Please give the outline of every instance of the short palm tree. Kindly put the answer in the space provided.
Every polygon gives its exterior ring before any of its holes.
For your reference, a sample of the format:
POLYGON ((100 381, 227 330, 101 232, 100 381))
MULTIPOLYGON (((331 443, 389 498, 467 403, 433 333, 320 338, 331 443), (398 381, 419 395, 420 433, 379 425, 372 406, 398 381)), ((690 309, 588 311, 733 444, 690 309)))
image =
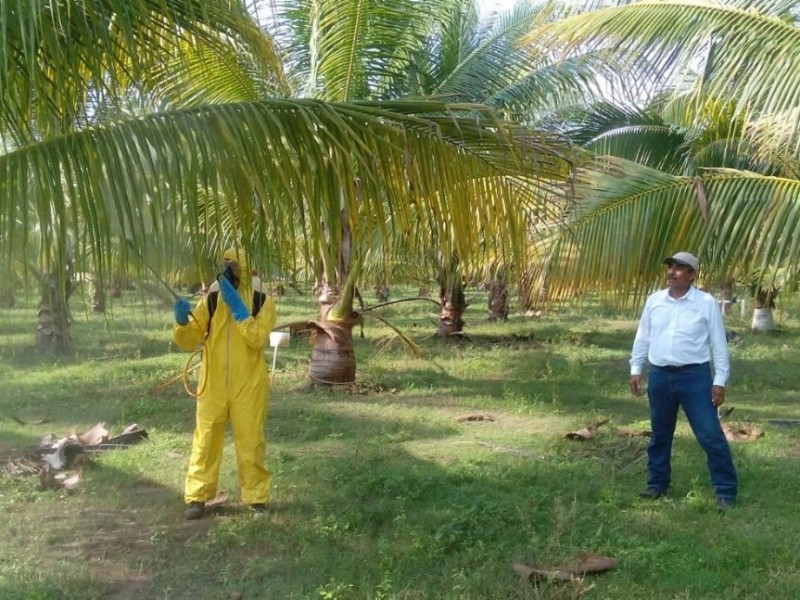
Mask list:
MULTIPOLYGON (((480 111, 481 95, 463 83, 497 76, 504 59, 508 64, 502 80, 506 88, 520 80, 520 68, 510 43, 527 29, 515 21, 484 32, 481 39, 473 37, 477 26, 475 4, 472 0, 438 0, 424 3, 406 2, 387 3, 329 0, 320 2, 279 2, 274 20, 278 37, 290 58, 287 79, 294 84, 294 94, 339 102, 377 100, 389 106, 408 103, 431 106, 443 100, 458 103, 464 111, 480 111), (452 61, 432 66, 423 59, 435 48, 445 48, 441 53, 452 61), (436 87, 448 75, 451 89, 436 87)), ((392 242, 378 245, 355 229, 366 207, 362 189, 342 190, 342 206, 326 214, 311 209, 310 253, 312 269, 316 274, 321 319, 310 323, 316 334, 311 363, 312 379, 335 382, 353 379, 355 366, 351 337, 352 327, 359 322, 362 314, 354 310, 355 281, 370 262, 369 255, 379 248, 383 258, 371 263, 385 265, 397 260, 419 260, 419 256, 434 256, 452 266, 473 254, 483 233, 496 231, 500 245, 511 238, 508 215, 517 210, 517 205, 534 197, 541 178, 563 178, 568 169, 568 149, 554 137, 526 131, 525 139, 516 141, 538 160, 515 169, 475 170, 461 178, 450 177, 446 193, 422 187, 414 174, 419 158, 408 157, 405 174, 398 182, 416 199, 404 207, 402 215, 384 201, 387 218, 384 228, 392 242), (453 204, 454 194, 468 193, 475 202, 453 204), (519 178, 516 187, 508 177, 512 173, 519 178), (516 192, 515 187, 528 189, 527 196, 516 192), (347 367, 339 367, 339 356, 347 367)), ((449 284, 457 285, 461 278, 451 270, 438 269, 449 274, 448 284, 442 286, 442 322, 458 330, 463 303, 454 303, 449 284)), ((482 89, 498 92, 503 90, 495 84, 482 89)), ((529 10, 524 22, 529 26, 533 19, 529 10)))
POLYGON ((679 125, 660 132, 660 142, 653 136, 620 136, 594 145, 596 149, 638 159, 640 164, 603 154, 581 173, 577 189, 582 201, 570 215, 571 226, 552 248, 548 283, 563 294, 587 288, 611 289, 627 298, 643 293, 662 277, 661 259, 678 249, 692 249, 700 255, 706 272, 725 277, 752 275, 768 287, 772 275, 800 261, 800 183, 800 133, 797 116, 800 105, 800 34, 792 2, 702 2, 674 0, 644 1, 574 16, 535 33, 537 41, 547 34, 552 45, 603 50, 638 72, 649 72, 659 87, 676 89, 671 108, 678 110, 679 125), (673 163, 644 164, 642 149, 651 157, 661 156, 673 163), (665 133, 683 145, 664 154, 665 133))

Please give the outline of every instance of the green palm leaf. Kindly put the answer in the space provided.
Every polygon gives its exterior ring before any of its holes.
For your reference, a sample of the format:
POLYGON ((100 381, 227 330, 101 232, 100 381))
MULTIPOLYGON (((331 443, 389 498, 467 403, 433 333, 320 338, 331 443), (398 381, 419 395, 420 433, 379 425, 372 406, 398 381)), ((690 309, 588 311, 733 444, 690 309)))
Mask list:
MULTIPOLYGON (((684 74, 693 73, 694 78, 700 80, 707 95, 735 100, 739 113, 768 113, 792 109, 800 105, 800 30, 791 19, 787 19, 787 2, 718 2, 686 0, 646 0, 628 5, 603 9, 569 18, 532 33, 531 37, 548 34, 569 47, 603 48, 613 54, 626 56, 630 63, 651 71, 656 77, 677 71, 684 74)), ((795 135, 795 152, 800 142, 795 135)))
POLYGON ((431 215, 427 222, 440 225, 427 236, 438 234, 446 251, 469 250, 483 227, 493 231, 502 225, 497 216, 512 211, 516 202, 503 178, 513 175, 537 178, 562 177, 570 165, 551 150, 558 147, 553 140, 528 138, 522 143, 515 141, 513 128, 472 105, 448 105, 436 102, 338 105, 309 101, 262 101, 185 109, 88 129, 36 143, 0 156, 0 230, 9 231, 18 225, 21 237, 36 224, 45 232, 82 222, 95 224, 83 233, 97 251, 116 237, 129 238, 140 252, 151 241, 150 232, 161 232, 163 244, 184 245, 180 235, 186 231, 199 250, 209 235, 222 240, 229 236, 243 240, 257 254, 295 246, 297 226, 306 226, 308 240, 325 240, 344 208, 354 235, 366 241, 385 236, 389 214, 397 227, 420 217, 416 208, 431 215), (235 230, 226 232, 223 222, 226 217, 235 230), (549 147, 550 154, 533 155, 549 147), (460 112, 472 114, 465 118, 454 116, 460 112), (32 205, 19 200, 32 197, 32 205))
POLYGON ((637 298, 651 289, 663 275, 662 259, 683 248, 695 252, 701 259, 703 276, 720 279, 730 276, 766 276, 781 267, 796 264, 800 257, 800 181, 729 170, 711 170, 701 179, 671 175, 619 159, 605 157, 581 174, 577 188, 581 201, 572 218, 568 231, 560 235, 552 249, 549 266, 549 282, 555 294, 566 295, 588 289, 601 289, 618 294, 622 299, 637 298))
POLYGON ((265 70, 279 72, 278 57, 268 38, 264 37, 240 3, 214 0, 188 0, 161 2, 141 0, 9 0, 0 3, 0 128, 17 140, 73 129, 84 114, 92 92, 112 96, 120 94, 132 83, 145 79, 149 69, 180 55, 183 48, 194 42, 217 48, 232 46, 247 49, 265 70))

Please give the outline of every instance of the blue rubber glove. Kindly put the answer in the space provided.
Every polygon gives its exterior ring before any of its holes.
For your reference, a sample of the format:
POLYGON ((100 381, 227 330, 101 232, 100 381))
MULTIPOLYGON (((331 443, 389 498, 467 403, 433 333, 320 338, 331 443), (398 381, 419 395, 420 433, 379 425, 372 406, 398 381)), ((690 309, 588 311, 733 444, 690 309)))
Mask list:
POLYGON ((189 302, 184 298, 180 297, 175 300, 174 307, 174 311, 175 321, 180 325, 186 325, 189 321, 189 316, 191 312, 191 308, 189 302))
POLYGON ((234 317, 237 322, 247 319, 250 315, 248 310, 237 291, 233 286, 228 279, 224 277, 220 277, 219 281, 220 289, 223 299, 229 306, 234 317))

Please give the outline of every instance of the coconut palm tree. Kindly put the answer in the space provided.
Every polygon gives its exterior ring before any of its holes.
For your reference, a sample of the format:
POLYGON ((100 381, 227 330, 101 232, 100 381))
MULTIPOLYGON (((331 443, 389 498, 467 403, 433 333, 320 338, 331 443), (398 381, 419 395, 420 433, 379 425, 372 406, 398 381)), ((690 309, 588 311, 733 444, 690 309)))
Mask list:
POLYGON ((417 36, 409 17, 421 5, 413 2, 388 9, 381 3, 340 3, 329 11, 319 6, 312 84, 329 83, 335 92, 321 100, 266 96, 283 88, 281 62, 270 39, 260 31, 238 2, 190 0, 165 4, 133 0, 23 1, 2 3, 4 28, 0 28, 0 121, 3 143, 0 159, 0 224, 2 251, 27 243, 34 228, 40 228, 42 259, 64 269, 68 259, 47 252, 54 240, 76 235, 75 249, 90 248, 100 275, 116 239, 132 250, 125 258, 150 252, 165 269, 190 244, 197 264, 209 255, 209 247, 237 241, 265 265, 297 252, 319 258, 325 275, 344 290, 325 320, 332 329, 349 327, 348 282, 339 278, 341 239, 352 238, 355 255, 388 234, 389 224, 400 232, 428 213, 427 240, 435 235, 444 252, 469 252, 481 229, 497 229, 501 224, 491 209, 508 212, 514 205, 509 177, 533 178, 529 166, 533 158, 557 174, 567 169, 562 147, 549 136, 520 136, 520 129, 479 105, 428 100, 383 102, 355 100, 370 97, 354 91, 373 82, 373 67, 388 57, 364 51, 348 59, 367 40, 372 50, 392 50, 396 32, 417 36), (129 94, 134 88, 165 101, 149 114, 92 120, 95 106, 129 94), (229 79, 219 78, 220 63, 229 67, 229 79), (231 97, 232 87, 248 94, 231 97), (189 74, 197 83, 184 85, 189 74))
MULTIPOLYGON (((287 78, 294 85, 294 94, 332 101, 377 100, 388 102, 412 98, 426 103, 440 99, 475 104, 483 99, 465 84, 476 81, 482 72, 484 81, 496 76, 504 59, 510 63, 502 79, 505 86, 493 85, 483 88, 495 93, 510 88, 510 81, 519 85, 520 64, 511 62, 513 41, 531 25, 534 13, 529 9, 526 14, 475 37, 459 49, 464 33, 477 27, 477 12, 473 0, 442 0, 424 3, 401 1, 391 4, 345 0, 329 0, 322 2, 279 2, 273 19, 277 38, 290 56, 287 78), (445 82, 446 72, 435 72, 425 58, 436 45, 449 47, 444 54, 459 59, 443 68, 462 68, 445 82)), ((480 204, 453 210, 447 196, 430 195, 413 176, 417 159, 409 156, 404 184, 415 197, 426 195, 426 202, 416 202, 405 207, 408 219, 398 221, 394 216, 384 225, 391 238, 408 238, 413 244, 380 244, 382 259, 373 262, 386 265, 399 255, 404 257, 435 256, 453 266, 473 253, 478 232, 487 231, 508 237, 506 220, 496 218, 517 209, 503 200, 513 194, 519 199, 533 197, 542 177, 563 177, 569 165, 551 151, 568 152, 556 139, 529 132, 526 144, 537 156, 553 156, 555 161, 519 171, 518 187, 528 188, 527 197, 516 193, 499 172, 478 174, 451 183, 463 190, 470 186, 480 204), (465 226, 472 231, 469 245, 460 242, 465 226), (492 193, 500 185, 505 190, 497 198, 492 193), (408 236, 408 226, 414 227, 415 235, 408 236)), ((350 280, 361 273, 376 245, 355 233, 348 219, 358 218, 362 208, 360 197, 357 202, 308 222, 319 229, 307 236, 318 243, 310 249, 320 305, 320 320, 308 324, 316 330, 315 345, 325 344, 324 354, 332 366, 339 347, 349 366, 354 364, 350 332, 362 315, 353 308, 355 289, 350 280)), ((453 332, 461 331, 463 304, 452 300, 464 297, 442 286, 442 323, 454 325, 453 332)), ((314 380, 337 381, 333 371, 326 377, 314 366, 316 353, 311 355, 314 380)), ((519 99, 523 92, 521 85, 519 91, 509 90, 508 98, 519 99)), ((439 272, 451 272, 434 263, 439 272)), ((354 193, 363 194, 358 185, 354 193)))
MULTIPOLYGON (((113 98, 121 98, 144 74, 191 42, 202 43, 219 51, 230 46, 248 46, 259 58, 259 63, 274 71, 278 65, 276 53, 241 9, 190 3, 154 6, 146 2, 20 2, 11 0, 0 7, 3 65, 0 69, 0 158, 11 171, 4 172, 0 220, 5 250, 22 258, 30 240, 39 247, 42 297, 39 310, 38 344, 56 350, 64 350, 69 346, 67 302, 74 286, 71 273, 76 248, 98 248, 104 239, 106 253, 91 252, 97 260, 110 254, 108 241, 118 234, 115 223, 103 219, 103 211, 94 211, 104 195, 111 201, 106 185, 123 165, 117 164, 106 171, 106 179, 87 179, 87 172, 79 173, 55 154, 81 151, 70 136, 103 122, 103 108, 113 98), (84 245, 80 236, 85 236, 93 243, 84 245), (48 189, 44 196, 38 191, 48 189)), ((82 158, 87 164, 98 161, 87 155, 82 158)), ((102 273, 103 260, 96 263, 102 273)))
POLYGON ((683 137, 682 146, 660 154, 666 146, 648 143, 640 136, 631 146, 632 136, 604 140, 601 151, 637 159, 639 163, 604 154, 581 172, 576 189, 582 201, 570 214, 570 229, 551 246, 548 284, 562 295, 589 288, 612 290, 629 299, 645 292, 662 278, 661 259, 679 248, 694 250, 701 256, 705 271, 726 278, 756 274, 756 280, 768 289, 773 274, 800 261, 800 130, 797 117, 800 111, 799 30, 793 2, 692 2, 679 0, 645 1, 574 16, 532 33, 540 43, 545 35, 553 47, 602 50, 639 72, 648 72, 659 90, 672 89, 672 112, 680 124, 665 132, 673 142, 683 137), (643 147, 660 160, 641 160, 643 147))
MULTIPOLYGON (((568 120, 572 139, 598 155, 615 156, 677 175, 700 176, 706 169, 731 169, 754 172, 771 176, 793 176, 785 162, 775 162, 761 155, 756 147, 743 136, 747 124, 741 115, 737 116, 735 102, 707 98, 701 105, 696 98, 663 94, 641 109, 615 105, 603 102, 574 111, 568 120)), ((724 309, 729 309, 736 277, 730 269, 722 272, 703 271, 703 284, 709 288, 719 288, 724 309)), ((772 311, 758 299, 768 294, 747 279, 738 283, 752 287, 756 311, 772 311)))
MULTIPOLYGON (((397 70, 384 69, 376 80, 383 84, 373 92, 384 97, 409 96, 447 99, 488 104, 500 114, 513 120, 536 123, 559 102, 572 102, 588 97, 603 67, 598 55, 572 52, 569 56, 555 56, 538 47, 521 45, 521 38, 533 25, 557 18, 557 11, 521 1, 509 12, 493 15, 487 22, 479 21, 476 3, 460 0, 442 3, 440 12, 426 18, 427 24, 419 24, 415 30, 424 34, 421 45, 409 46, 403 59, 408 64, 397 70)), ((467 302, 463 287, 466 280, 475 280, 488 264, 502 259, 511 272, 518 273, 523 269, 513 263, 523 255, 519 251, 507 253, 503 259, 503 240, 493 239, 494 231, 483 231, 485 235, 469 254, 451 255, 438 245, 437 238, 431 239, 433 246, 425 249, 411 248, 411 256, 427 256, 429 271, 438 283, 440 310, 437 333, 442 337, 461 336, 467 302)), ((541 179, 536 187, 519 185, 519 209, 540 219, 554 212, 553 205, 564 196, 564 190, 543 187, 541 179)), ((498 297, 507 297, 505 282, 494 285, 498 297)), ((507 215, 506 227, 511 228, 515 217, 507 215)))

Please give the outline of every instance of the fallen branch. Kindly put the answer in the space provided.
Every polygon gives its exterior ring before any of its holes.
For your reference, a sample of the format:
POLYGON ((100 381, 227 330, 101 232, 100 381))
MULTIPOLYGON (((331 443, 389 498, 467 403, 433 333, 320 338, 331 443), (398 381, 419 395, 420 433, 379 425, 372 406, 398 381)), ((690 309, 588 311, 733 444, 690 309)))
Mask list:
POLYGON ((29 423, 25 421, 14 415, 9 415, 9 419, 17 423, 22 426, 34 425, 39 425, 44 424, 49 422, 49 417, 47 416, 36 420, 29 423))
POLYGON ((532 584, 536 584, 544 580, 567 581, 581 580, 586 574, 601 573, 616 568, 619 564, 614 558, 596 555, 586 555, 577 562, 546 569, 535 568, 521 563, 512 563, 512 569, 532 584))

